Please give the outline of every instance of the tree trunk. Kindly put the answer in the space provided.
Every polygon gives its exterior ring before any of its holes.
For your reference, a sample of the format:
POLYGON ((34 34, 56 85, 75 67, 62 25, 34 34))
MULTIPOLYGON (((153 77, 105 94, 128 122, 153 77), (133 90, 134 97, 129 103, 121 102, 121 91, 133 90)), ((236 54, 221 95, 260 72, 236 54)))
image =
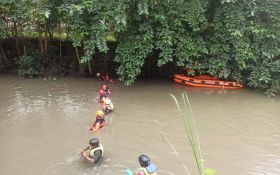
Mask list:
POLYGON ((77 47, 75 47, 75 50, 77 58, 79 65, 80 74, 84 75, 84 73, 80 60, 80 55, 77 47))
POLYGON ((39 33, 38 31, 39 35, 39 36, 38 40, 39 38, 40 52, 41 58, 45 57, 44 56, 44 47, 43 43, 42 34, 40 26, 39 27, 39 33))
POLYGON ((48 54, 47 53, 48 41, 47 25, 48 24, 45 24, 44 35, 45 33, 44 38, 44 55, 48 54))
POLYGON ((62 42, 60 38, 59 47, 59 51, 60 49, 59 54, 60 64, 62 64, 62 42))
POLYGON ((70 28, 66 23, 66 36, 65 40, 68 41, 69 39, 70 28))
POLYGON ((14 30, 14 34, 16 45, 16 52, 18 58, 20 56, 19 41, 18 34, 16 21, 15 23, 14 21, 14 27, 13 25, 14 30))
MULTIPOLYGON (((41 37, 39 37, 40 49, 41 58, 42 57, 44 57, 44 48, 43 41, 41 37)), ((39 35, 41 35, 40 33, 39 35)))
POLYGON ((26 40, 24 38, 23 41, 23 53, 25 57, 27 54, 26 44, 26 40))
POLYGON ((108 67, 107 60, 108 62, 108 58, 106 54, 104 61, 104 64, 105 72, 107 72, 108 67))
POLYGON ((62 38, 61 40, 62 35, 60 34, 62 34, 61 27, 61 20, 59 23, 59 53, 60 63, 62 66, 62 38))
POLYGON ((26 38, 24 36, 23 32, 23 28, 21 28, 20 33, 20 38, 22 42, 23 47, 22 45, 23 49, 22 47, 23 53, 23 55, 26 56, 27 54, 26 42, 26 38))
POLYGON ((6 36, 9 36, 9 22, 5 20, 4 20, 6 23, 6 36))
POLYGON ((2 61, 5 66, 5 67, 9 67, 10 65, 10 63, 3 48, 2 43, 0 40, 0 57, 2 61))
POLYGON ((49 29, 48 32, 47 30, 49 40, 53 40, 53 35, 49 29))
POLYGON ((79 52, 77 47, 75 47, 75 50, 78 62, 80 65, 80 57, 79 52))
POLYGON ((94 74, 93 73, 92 70, 91 63, 92 62, 88 61, 89 74, 90 75, 94 74))
POLYGON ((151 78, 151 57, 149 57, 148 60, 148 77, 151 78))

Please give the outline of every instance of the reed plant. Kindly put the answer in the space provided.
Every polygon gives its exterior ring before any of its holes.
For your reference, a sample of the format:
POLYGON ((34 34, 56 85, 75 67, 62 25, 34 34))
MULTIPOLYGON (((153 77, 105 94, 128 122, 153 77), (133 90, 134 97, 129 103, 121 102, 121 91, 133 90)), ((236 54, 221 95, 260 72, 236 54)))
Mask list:
MULTIPOLYGON (((182 101, 183 102, 179 103, 176 97, 172 94, 169 95, 174 99, 176 105, 179 112, 182 117, 185 129, 185 133, 188 141, 188 144, 190 144, 195 161, 197 171, 198 171, 199 175, 213 175, 215 174, 215 170, 209 168, 205 169, 204 164, 204 160, 202 156, 202 154, 199 137, 197 130, 196 124, 194 118, 193 112, 191 106, 187 93, 182 93, 181 96, 182 101)), ((172 149, 176 154, 179 159, 182 163, 188 175, 190 175, 190 173, 186 166, 183 162, 175 148, 172 144, 166 137, 162 132, 164 138, 172 149)))

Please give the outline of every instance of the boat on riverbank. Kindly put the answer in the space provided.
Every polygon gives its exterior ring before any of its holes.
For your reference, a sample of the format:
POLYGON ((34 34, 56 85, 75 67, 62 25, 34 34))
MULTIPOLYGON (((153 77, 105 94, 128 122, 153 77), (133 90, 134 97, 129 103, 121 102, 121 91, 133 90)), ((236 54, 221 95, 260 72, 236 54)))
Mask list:
POLYGON ((236 89, 243 88, 243 85, 236 82, 230 81, 224 81, 220 80, 216 77, 212 77, 207 75, 203 75, 192 77, 187 76, 182 74, 174 74, 173 81, 174 79, 174 82, 186 85, 197 87, 217 88, 236 89))

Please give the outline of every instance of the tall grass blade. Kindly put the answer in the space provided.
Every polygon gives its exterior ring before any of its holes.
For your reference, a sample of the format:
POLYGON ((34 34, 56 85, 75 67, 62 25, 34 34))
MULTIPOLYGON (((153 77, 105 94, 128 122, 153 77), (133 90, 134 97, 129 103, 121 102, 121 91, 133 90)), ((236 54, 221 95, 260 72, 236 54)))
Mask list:
POLYGON ((205 175, 204 170, 205 170, 203 161, 201 160, 203 160, 202 153, 202 149, 201 149, 199 136, 197 130, 197 126, 195 122, 193 113, 189 98, 188 97, 187 93, 185 91, 185 94, 189 107, 192 120, 194 128, 194 133, 195 131, 198 147, 198 151, 199 151, 201 166, 203 175, 204 173, 205 175))
POLYGON ((182 99, 183 103, 181 106, 178 101, 174 95, 170 94, 170 95, 174 100, 178 109, 178 110, 182 117, 184 122, 184 124, 186 131, 186 135, 189 141, 194 157, 197 168, 198 171, 200 175, 204 175, 204 166, 202 157, 202 153, 200 144, 199 137, 197 130, 196 124, 194 118, 193 112, 191 106, 187 93, 186 92, 181 94, 182 99))
POLYGON ((173 94, 169 94, 174 100, 178 109, 179 112, 181 112, 181 109, 179 104, 176 98, 173 94))
POLYGON ((202 174, 203 171, 200 169, 202 169, 201 164, 201 160, 199 155, 198 152, 196 145, 196 141, 194 137, 193 130, 193 128, 191 124, 191 116, 188 115, 188 109, 186 101, 186 98, 183 93, 181 94, 182 96, 185 112, 184 110, 184 113, 181 113, 184 119, 185 117, 188 125, 189 134, 188 132, 190 138, 189 139, 189 140, 192 150, 195 160, 197 168, 197 169, 199 172, 199 174, 202 174))
POLYGON ((166 137, 163 131, 160 131, 161 134, 164 140, 166 140, 168 144, 171 149, 175 154, 178 159, 182 164, 188 175, 190 175, 190 173, 187 167, 183 161, 182 160, 175 148, 172 144, 170 140, 166 137))

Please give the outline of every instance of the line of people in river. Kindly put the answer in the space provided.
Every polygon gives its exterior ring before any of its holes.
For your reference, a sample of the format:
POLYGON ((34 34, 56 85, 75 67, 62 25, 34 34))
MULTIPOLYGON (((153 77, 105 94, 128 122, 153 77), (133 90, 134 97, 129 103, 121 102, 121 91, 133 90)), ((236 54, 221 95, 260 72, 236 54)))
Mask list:
MULTIPOLYGON (((96 117, 92 124, 92 126, 88 129, 93 132, 94 132, 100 129, 104 126, 105 126, 105 116, 111 112, 112 112, 114 108, 111 100, 109 97, 112 93, 108 85, 113 83, 113 81, 108 75, 104 76, 103 76, 99 73, 97 73, 97 77, 99 81, 103 83, 102 87, 103 88, 98 91, 99 93, 99 101, 101 109, 96 112, 96 117)), ((103 155, 104 151, 102 144, 100 144, 98 139, 96 138, 92 138, 89 142, 88 146, 82 150, 81 154, 86 160, 92 164, 97 164, 101 159, 103 155)), ((155 165, 150 162, 150 158, 148 156, 144 155, 140 155, 138 159, 140 164, 140 169, 139 167, 135 175, 156 175, 156 171, 157 169, 155 165)), ((128 171, 128 175, 132 175, 132 173, 128 171)))

